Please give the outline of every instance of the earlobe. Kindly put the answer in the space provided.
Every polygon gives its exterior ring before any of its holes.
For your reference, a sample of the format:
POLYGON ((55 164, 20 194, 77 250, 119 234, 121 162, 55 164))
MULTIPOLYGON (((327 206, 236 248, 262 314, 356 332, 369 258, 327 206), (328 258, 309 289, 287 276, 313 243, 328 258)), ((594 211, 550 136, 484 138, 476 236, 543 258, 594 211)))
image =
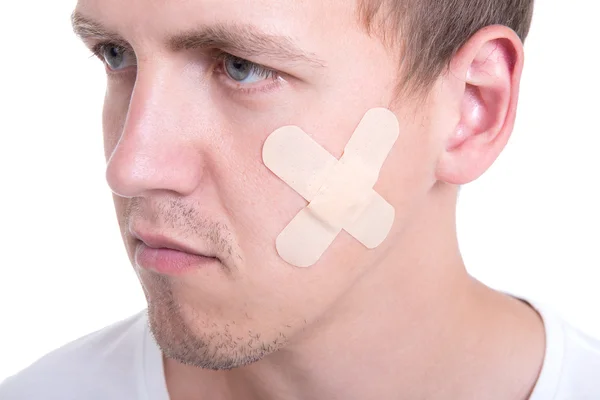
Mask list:
POLYGON ((476 179, 486 171, 496 159, 507 143, 514 125, 523 60, 522 43, 516 34, 507 27, 494 26, 483 29, 471 38, 455 56, 451 64, 451 79, 461 79, 460 91, 458 124, 446 139, 445 150, 440 159, 437 169, 437 179, 452 184, 466 184, 476 179))

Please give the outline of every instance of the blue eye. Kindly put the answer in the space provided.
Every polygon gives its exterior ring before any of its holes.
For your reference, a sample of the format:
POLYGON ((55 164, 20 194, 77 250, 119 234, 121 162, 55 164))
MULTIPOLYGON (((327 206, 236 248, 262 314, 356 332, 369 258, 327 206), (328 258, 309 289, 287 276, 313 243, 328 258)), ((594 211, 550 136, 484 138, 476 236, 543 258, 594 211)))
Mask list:
POLYGON ((275 75, 274 71, 268 69, 252 62, 233 56, 226 56, 223 60, 223 68, 227 75, 233 80, 238 83, 249 84, 258 82, 262 80, 270 78, 275 75))
POLYGON ((136 60, 132 52, 120 46, 115 45, 107 43, 108 44, 101 44, 98 50, 98 55, 108 66, 112 70, 121 70, 136 64, 136 60))

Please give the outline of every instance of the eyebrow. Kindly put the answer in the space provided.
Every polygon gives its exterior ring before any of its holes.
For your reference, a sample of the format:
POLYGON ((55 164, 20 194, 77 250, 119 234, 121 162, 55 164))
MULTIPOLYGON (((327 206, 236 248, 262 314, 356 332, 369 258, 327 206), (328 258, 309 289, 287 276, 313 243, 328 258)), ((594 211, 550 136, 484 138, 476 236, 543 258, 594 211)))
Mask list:
MULTIPOLYGON (((245 58, 264 57, 285 62, 302 62, 319 69, 325 66, 325 62, 314 55, 301 50, 288 36, 268 34, 252 25, 219 23, 209 26, 205 26, 195 30, 179 33, 169 38, 166 43, 167 47, 174 52, 187 50, 204 49, 218 49, 222 51, 232 53, 235 57, 245 58)), ((84 41, 94 39, 104 40, 123 45, 127 43, 120 35, 105 28, 100 23, 85 16, 76 10, 72 15, 72 23, 74 32, 84 41)))
POLYGON ((71 20, 74 33, 81 39, 85 41, 95 39, 109 41, 121 45, 127 42, 118 34, 107 29, 101 24, 85 16, 76 10, 71 16, 71 20))

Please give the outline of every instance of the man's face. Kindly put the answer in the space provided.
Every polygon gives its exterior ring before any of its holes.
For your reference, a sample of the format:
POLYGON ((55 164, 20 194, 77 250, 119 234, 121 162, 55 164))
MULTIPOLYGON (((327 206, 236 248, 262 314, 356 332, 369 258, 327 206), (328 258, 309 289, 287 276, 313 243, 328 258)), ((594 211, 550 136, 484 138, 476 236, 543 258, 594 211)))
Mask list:
MULTIPOLYGON (((435 161, 441 145, 438 136, 441 107, 435 107, 435 97, 424 102, 418 113, 401 99, 393 103, 399 63, 396 54, 383 46, 378 38, 369 36, 358 22, 355 5, 345 0, 177 0, 79 0, 77 11, 120 37, 126 50, 109 45, 100 50, 110 67, 103 119, 108 182, 111 186, 124 241, 147 296, 152 329, 165 354, 180 361, 207 368, 230 368, 253 362, 284 345, 298 343, 313 324, 330 319, 332 311, 362 276, 372 273, 402 239, 402 228, 434 182, 435 161), (387 159, 375 189, 396 208, 396 220, 388 239, 377 250, 369 250, 343 231, 315 266, 304 269, 291 266, 279 257, 274 246, 277 236, 307 202, 266 168, 261 157, 264 141, 276 128, 296 124, 338 159, 351 135, 368 108, 391 106, 400 120, 400 137, 387 159), (218 258, 180 274, 161 274, 144 267, 135 253, 141 238, 158 235, 185 246, 189 251, 218 258), (183 40, 191 31, 201 35, 193 40, 183 40)), ((92 38, 87 43, 92 47, 100 42, 92 38)))

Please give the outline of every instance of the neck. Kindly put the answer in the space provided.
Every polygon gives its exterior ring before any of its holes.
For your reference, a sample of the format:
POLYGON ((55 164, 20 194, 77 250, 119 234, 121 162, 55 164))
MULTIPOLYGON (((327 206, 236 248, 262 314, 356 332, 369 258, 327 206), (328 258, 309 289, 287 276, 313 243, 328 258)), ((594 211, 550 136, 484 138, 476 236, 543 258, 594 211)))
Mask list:
POLYGON ((379 264, 372 267, 336 305, 314 325, 308 328, 285 348, 250 366, 229 371, 213 372, 195 370, 166 361, 167 377, 172 389, 175 380, 192 379, 204 388, 202 392, 221 393, 224 400, 241 398, 266 400, 333 399, 397 398, 400 392, 404 398, 489 398, 490 388, 497 388, 498 398, 526 398, 537 377, 543 356, 543 330, 539 316, 524 304, 489 289, 471 278, 466 271, 458 249, 454 213, 447 212, 452 189, 440 187, 441 194, 435 198, 447 204, 422 204, 402 233, 403 240, 390 239, 394 244, 379 264))

